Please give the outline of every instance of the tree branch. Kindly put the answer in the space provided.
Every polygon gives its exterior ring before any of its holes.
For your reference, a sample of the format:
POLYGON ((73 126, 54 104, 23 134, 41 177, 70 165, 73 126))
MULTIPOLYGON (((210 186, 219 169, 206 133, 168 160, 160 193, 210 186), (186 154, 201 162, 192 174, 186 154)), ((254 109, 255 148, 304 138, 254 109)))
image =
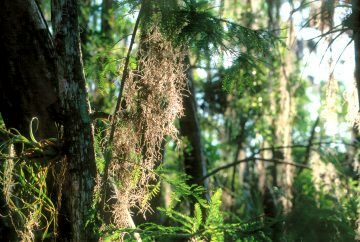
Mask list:
POLYGON ((307 164, 309 160, 311 151, 311 148, 313 144, 313 142, 315 138, 315 134, 316 128, 318 125, 320 120, 320 116, 319 115, 313 125, 310 135, 307 147, 306 148, 305 156, 304 159, 303 164, 307 164))
MULTIPOLYGON (((268 147, 262 148, 253 153, 253 155, 247 158, 230 163, 219 167, 210 172, 204 176, 196 180, 199 181, 206 179, 211 176, 212 176, 222 170, 230 168, 244 162, 247 162, 253 160, 259 160, 276 163, 291 165, 304 169, 311 169, 308 165, 297 163, 289 162, 284 160, 278 159, 266 159, 258 157, 254 157, 264 151, 268 150, 281 149, 303 148, 308 148, 309 144, 305 145, 297 144, 289 146, 284 146, 268 147)), ((358 147, 354 144, 351 144, 343 142, 339 143, 340 142, 314 142, 313 141, 312 146, 318 145, 319 146, 325 144, 342 144, 348 146, 353 146, 358 147)))
POLYGON ((90 116, 93 121, 97 119, 111 119, 113 116, 108 113, 100 111, 95 111, 91 113, 90 116))
MULTIPOLYGON (((263 151, 270 150, 285 149, 302 148, 307 148, 308 146, 308 144, 304 145, 305 144, 293 144, 295 145, 283 146, 268 147, 262 148, 257 150, 254 154, 258 154, 262 152, 263 151)), ((313 141, 312 146, 319 146, 329 144, 341 144, 347 146, 359 147, 355 144, 352 144, 344 142, 334 142, 330 141, 328 142, 314 142, 313 141)))
POLYGON ((206 175, 198 179, 200 181, 208 178, 209 177, 214 175, 220 171, 226 169, 236 166, 241 163, 246 162, 253 160, 255 161, 258 160, 276 163, 283 164, 291 165, 297 167, 302 168, 311 169, 309 166, 297 163, 287 161, 279 159, 268 159, 257 157, 252 156, 247 158, 230 163, 219 167, 210 172, 206 175))
POLYGON ((120 85, 120 89, 117 100, 116 106, 111 121, 111 125, 109 137, 105 150, 104 154, 105 164, 104 169, 104 173, 102 179, 104 183, 104 186, 102 190, 101 205, 102 209, 104 209, 106 199, 106 195, 108 175, 108 171, 109 167, 112 157, 112 145, 116 128, 116 123, 119 111, 120 111, 123 92, 125 83, 128 76, 130 58, 136 35, 140 22, 143 10, 143 4, 141 4, 140 10, 134 27, 130 43, 125 62, 120 85))

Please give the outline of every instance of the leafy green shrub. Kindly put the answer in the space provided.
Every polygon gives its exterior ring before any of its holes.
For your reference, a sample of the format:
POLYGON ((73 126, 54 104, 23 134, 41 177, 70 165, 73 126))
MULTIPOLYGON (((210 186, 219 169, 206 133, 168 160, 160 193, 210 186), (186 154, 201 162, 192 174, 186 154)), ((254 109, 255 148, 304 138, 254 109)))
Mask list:
POLYGON ((347 241, 345 242, 355 241, 356 202, 356 198, 355 194, 357 182, 349 181, 346 187, 337 187, 337 189, 344 189, 344 196, 338 197, 333 193, 325 192, 323 188, 317 190, 314 185, 312 179, 312 175, 310 171, 304 171, 296 180, 294 185, 295 193, 293 210, 286 218, 283 239, 285 241, 347 241))

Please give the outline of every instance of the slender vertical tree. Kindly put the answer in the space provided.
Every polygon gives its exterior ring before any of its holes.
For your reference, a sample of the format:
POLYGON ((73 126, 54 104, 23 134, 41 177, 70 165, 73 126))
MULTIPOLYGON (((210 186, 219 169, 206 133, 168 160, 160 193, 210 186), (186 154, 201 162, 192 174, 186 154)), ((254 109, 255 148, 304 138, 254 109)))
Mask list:
MULTIPOLYGON (((186 137, 189 143, 189 147, 184 150, 184 165, 186 174, 190 175, 192 177, 189 181, 190 184, 197 184, 207 188, 207 180, 202 180, 201 182, 197 182, 198 178, 206 175, 206 162, 204 154, 203 146, 200 127, 198 117, 197 109, 197 105, 195 97, 195 91, 192 70, 188 68, 187 73, 187 83, 188 89, 183 94, 184 116, 180 120, 180 132, 182 136, 186 137)), ((190 63, 189 57, 186 57, 185 62, 190 63)))
POLYGON ((360 5, 359 1, 353 0, 352 1, 352 16, 351 20, 352 20, 351 26, 353 26, 353 35, 355 51, 355 76, 359 103, 358 104, 359 109, 360 107, 360 5))

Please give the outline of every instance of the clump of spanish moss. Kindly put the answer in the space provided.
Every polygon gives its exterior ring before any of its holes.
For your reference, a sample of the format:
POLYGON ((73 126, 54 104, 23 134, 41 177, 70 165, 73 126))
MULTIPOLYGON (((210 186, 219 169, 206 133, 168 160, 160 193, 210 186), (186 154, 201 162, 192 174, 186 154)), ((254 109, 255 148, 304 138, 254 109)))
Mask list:
POLYGON ((183 63, 184 56, 182 50, 173 48, 171 43, 165 39, 157 28, 152 28, 143 35, 138 52, 138 68, 130 72, 124 88, 124 97, 126 105, 119 117, 118 125, 113 146, 113 158, 109 171, 109 179, 113 185, 114 195, 112 204, 113 220, 118 228, 131 227, 128 217, 130 209, 136 209, 145 216, 145 212, 151 210, 149 203, 153 193, 149 184, 155 183, 156 177, 153 170, 161 159, 161 147, 166 136, 176 139, 178 131, 174 125, 174 120, 183 114, 181 91, 185 88, 185 67, 183 63))
POLYGON ((348 106, 348 109, 346 117, 347 121, 354 127, 356 128, 359 133, 360 127, 360 114, 359 109, 358 98, 357 87, 355 81, 354 81, 350 89, 351 90, 346 91, 345 94, 345 98, 347 102, 348 106))

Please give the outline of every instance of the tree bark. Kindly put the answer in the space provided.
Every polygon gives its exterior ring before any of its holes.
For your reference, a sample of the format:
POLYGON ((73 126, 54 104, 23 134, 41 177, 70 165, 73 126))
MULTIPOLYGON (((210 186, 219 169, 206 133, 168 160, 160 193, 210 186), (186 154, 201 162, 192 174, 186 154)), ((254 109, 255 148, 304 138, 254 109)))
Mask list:
MULTIPOLYGON (((39 118, 39 125, 37 131, 33 130, 37 139, 42 139, 57 136, 57 130, 54 122, 57 118, 58 102, 58 98, 56 89, 57 81, 53 44, 45 22, 38 6, 34 0, 14 0, 12 1, 4 1, 0 9, 0 32, 0 109, 1 115, 7 128, 15 128, 22 134, 29 137, 29 126, 30 120, 34 117, 39 118)), ((6 221, 6 217, 0 216, 0 241, 15 241, 15 232, 11 225, 11 221, 6 221)), ((56 197, 57 193, 56 186, 53 186, 53 177, 49 173, 48 182, 48 197, 56 197)), ((4 201, 0 199, 0 214, 6 214, 6 207, 4 201)), ((54 204, 58 200, 53 200, 54 204)))
POLYGON ((110 11, 113 5, 113 0, 103 0, 102 4, 101 19, 101 30, 103 34, 106 39, 107 40, 111 39, 111 34, 110 29, 111 31, 110 18, 110 11))
POLYGON ((38 117, 39 121, 39 127, 36 135, 41 138, 56 137, 56 128, 54 124, 53 114, 57 99, 56 88, 57 79, 55 69, 55 63, 53 45, 46 24, 36 3, 32 0, 15 0, 13 1, 5 1, 0 9, 1 18, 0 25, 1 34, 0 39, 0 111, 5 123, 8 128, 15 128, 21 133, 25 135, 29 135, 29 122, 34 117, 38 117))
MULTIPOLYGON (((308 142, 308 144, 306 148, 305 153, 303 164, 306 165, 310 164, 309 163, 311 152, 312 147, 315 139, 316 133, 316 128, 318 125, 320 121, 320 116, 318 116, 313 125, 311 130, 310 135, 308 142)), ((302 169, 300 169, 298 173, 300 173, 302 169)))
POLYGON ((57 67, 59 78, 59 91, 60 101, 63 113, 64 139, 66 145, 67 163, 67 173, 64 186, 61 212, 64 216, 59 219, 59 232, 62 240, 77 241, 96 241, 97 239, 92 227, 87 226, 87 221, 90 219, 94 186, 95 184, 96 168, 94 147, 93 132, 90 115, 90 106, 87 98, 81 53, 78 20, 78 1, 74 0, 54 0, 52 3, 52 22, 55 35, 55 39, 57 55, 57 67))
POLYGON ((355 51, 355 76, 357 89, 358 97, 358 105, 359 109, 358 112, 360 112, 360 2, 357 0, 352 0, 352 18, 353 24, 352 22, 353 30, 353 35, 355 51))
MULTIPOLYGON (((201 132, 197 115, 197 106, 196 101, 194 96, 195 92, 192 73, 190 69, 187 71, 188 85, 188 92, 183 94, 184 116, 180 120, 180 131, 181 135, 187 138, 189 143, 189 147, 184 152, 184 165, 186 174, 191 176, 191 179, 189 181, 190 184, 196 184, 205 187, 207 190, 208 184, 207 179, 200 181, 197 179, 206 175, 206 164, 205 157, 203 151, 203 146, 201 138, 201 132)), ((186 62, 189 63, 189 57, 186 57, 186 62)))

